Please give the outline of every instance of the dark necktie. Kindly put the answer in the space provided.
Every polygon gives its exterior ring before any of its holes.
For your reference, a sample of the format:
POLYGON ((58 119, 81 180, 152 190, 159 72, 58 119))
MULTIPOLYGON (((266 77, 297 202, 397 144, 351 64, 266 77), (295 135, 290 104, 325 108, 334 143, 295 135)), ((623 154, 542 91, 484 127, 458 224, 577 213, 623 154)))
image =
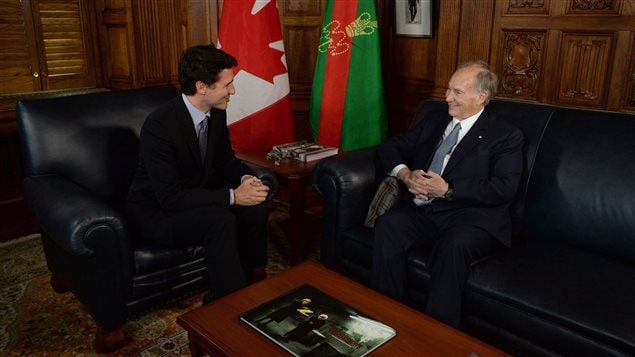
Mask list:
MULTIPOLYGON (((427 171, 431 171, 441 175, 443 168, 443 163, 446 155, 451 152, 452 148, 456 145, 458 139, 458 135, 461 128, 460 123, 457 123, 452 130, 448 135, 441 143, 437 149, 434 155, 432 162, 429 167, 427 171)), ((424 201, 415 198, 414 201, 416 205, 426 205, 431 204, 434 198, 424 201)))
POLYGON ((208 126, 209 116, 206 116, 206 118, 198 124, 198 128, 197 133, 199 143, 199 147, 201 155, 201 159, 204 164, 205 160, 205 157, 207 149, 208 133, 208 126))
POLYGON ((457 123, 449 134, 442 142, 436 151, 433 158, 432 162, 429 167, 427 171, 432 171, 440 175, 443 170, 443 163, 446 155, 451 152, 452 148, 456 145, 458 139, 458 135, 461 128, 460 123, 457 123))

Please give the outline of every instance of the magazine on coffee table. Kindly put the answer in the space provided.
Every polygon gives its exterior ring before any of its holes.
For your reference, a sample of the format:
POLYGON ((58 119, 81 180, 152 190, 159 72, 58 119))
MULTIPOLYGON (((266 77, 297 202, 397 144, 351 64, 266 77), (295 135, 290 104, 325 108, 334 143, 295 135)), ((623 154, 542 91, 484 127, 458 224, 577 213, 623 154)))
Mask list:
POLYGON ((396 332, 393 328, 360 313, 351 307, 307 284, 263 304, 241 315, 240 319, 295 356, 364 356, 395 336, 396 332))

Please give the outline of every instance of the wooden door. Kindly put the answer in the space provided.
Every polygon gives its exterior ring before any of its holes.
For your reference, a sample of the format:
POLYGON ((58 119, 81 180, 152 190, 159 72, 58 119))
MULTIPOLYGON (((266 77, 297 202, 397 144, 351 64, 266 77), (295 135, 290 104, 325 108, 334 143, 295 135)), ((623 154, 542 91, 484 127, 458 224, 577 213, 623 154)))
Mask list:
POLYGON ((96 87, 95 62, 93 43, 94 26, 91 15, 94 14, 93 2, 89 0, 2 0, 0 3, 3 13, 0 19, 0 94, 10 94, 59 89, 90 87, 96 87))

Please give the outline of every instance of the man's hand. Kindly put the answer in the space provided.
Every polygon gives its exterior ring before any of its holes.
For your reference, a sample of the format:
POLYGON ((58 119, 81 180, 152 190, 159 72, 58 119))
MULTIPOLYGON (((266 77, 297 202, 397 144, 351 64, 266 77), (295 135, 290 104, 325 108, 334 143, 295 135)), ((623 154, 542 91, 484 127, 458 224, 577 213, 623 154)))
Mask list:
POLYGON ((234 190, 234 204, 244 206, 252 206, 261 203, 266 199, 269 189, 261 180, 253 176, 251 176, 243 180, 239 187, 234 190))
POLYGON ((441 176, 436 173, 431 171, 425 172, 421 170, 424 176, 427 177, 426 181, 424 184, 424 189, 428 194, 427 196, 430 198, 435 198, 444 197, 446 192, 448 191, 449 185, 441 176))
POLYGON ((407 168, 403 168, 397 173, 397 177, 404 182, 410 192, 418 199, 425 201, 432 198, 443 197, 449 186, 447 182, 439 175, 433 172, 426 172, 422 170, 416 170, 412 171, 407 168))

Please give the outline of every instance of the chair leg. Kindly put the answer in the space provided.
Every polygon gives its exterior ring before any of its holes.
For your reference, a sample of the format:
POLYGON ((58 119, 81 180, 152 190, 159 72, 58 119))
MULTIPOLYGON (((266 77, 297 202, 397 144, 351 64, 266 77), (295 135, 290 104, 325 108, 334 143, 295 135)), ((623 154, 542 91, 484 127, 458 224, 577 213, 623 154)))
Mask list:
POLYGON ((127 338, 125 334, 122 326, 110 331, 104 331, 101 326, 97 325, 97 328, 95 340, 95 348, 96 352, 101 353, 106 353, 115 351, 123 347, 127 342, 127 338))
POLYGON ((50 284, 54 291, 59 294, 67 292, 69 290, 62 281, 55 276, 55 274, 52 274, 50 280, 50 284))

